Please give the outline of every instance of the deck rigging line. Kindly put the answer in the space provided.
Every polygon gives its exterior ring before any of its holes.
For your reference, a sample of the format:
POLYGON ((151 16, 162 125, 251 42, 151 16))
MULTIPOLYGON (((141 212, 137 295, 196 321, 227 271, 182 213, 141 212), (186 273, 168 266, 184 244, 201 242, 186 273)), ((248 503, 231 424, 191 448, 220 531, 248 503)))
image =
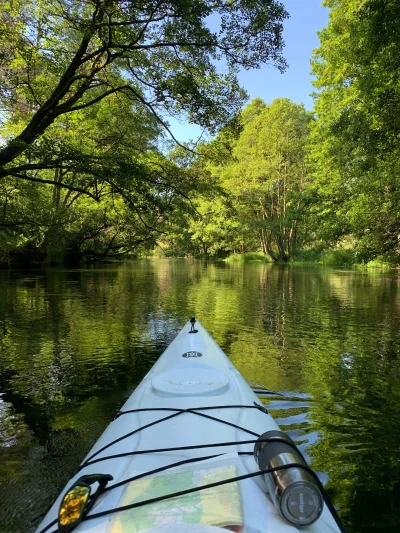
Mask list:
MULTIPOLYGON (((107 444, 93 454, 79 466, 75 474, 87 466, 101 461, 130 455, 215 447, 229 446, 254 443, 260 440, 257 433, 222 419, 198 412, 205 410, 239 408, 258 409, 267 414, 267 409, 255 401, 253 405, 233 405, 198 407, 185 409, 167 408, 145 408, 123 411, 119 411, 114 419, 125 414, 149 411, 174 411, 171 415, 156 420, 122 436, 107 444), (115 444, 145 429, 184 413, 198 415, 236 428, 255 436, 257 439, 186 446, 170 448, 147 450, 138 450, 119 454, 104 456, 94 460, 98 454, 115 444)), ((294 467, 304 469, 312 475, 318 485, 324 500, 336 523, 341 533, 345 533, 344 527, 330 499, 317 475, 309 466, 299 463, 292 463, 254 472, 216 482, 145 500, 131 504, 85 515, 81 521, 89 520, 165 500, 211 488, 294 467)), ((177 466, 209 459, 226 454, 218 454, 202 457, 192 458, 173 463, 132 477, 106 487, 103 493, 149 475, 161 472, 177 466)), ((57 524, 57 519, 55 519, 37 533, 45 533, 53 526, 57 524)), ((261 440, 264 442, 279 441, 289 444, 286 440, 274 437, 261 440)), ((303 460, 306 462, 298 447, 293 447, 303 460)), ((240 455, 253 455, 253 452, 236 452, 240 455)), ((59 532, 58 527, 50 533, 55 533, 59 532)))

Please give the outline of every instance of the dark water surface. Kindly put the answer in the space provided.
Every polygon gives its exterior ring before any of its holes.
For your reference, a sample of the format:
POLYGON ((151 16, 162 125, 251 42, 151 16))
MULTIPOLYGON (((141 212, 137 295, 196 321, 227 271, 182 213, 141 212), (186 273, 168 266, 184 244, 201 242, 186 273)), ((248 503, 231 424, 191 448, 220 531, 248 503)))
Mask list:
POLYGON ((22 533, 34 531, 34 519, 47 509, 120 406, 191 315, 196 314, 247 380, 284 394, 263 398, 280 426, 296 440, 324 481, 350 532, 400 532, 400 311, 399 272, 366 272, 313 267, 280 267, 256 264, 245 265, 213 264, 181 260, 145 260, 122 265, 88 269, 0 273, 0 533, 22 533))

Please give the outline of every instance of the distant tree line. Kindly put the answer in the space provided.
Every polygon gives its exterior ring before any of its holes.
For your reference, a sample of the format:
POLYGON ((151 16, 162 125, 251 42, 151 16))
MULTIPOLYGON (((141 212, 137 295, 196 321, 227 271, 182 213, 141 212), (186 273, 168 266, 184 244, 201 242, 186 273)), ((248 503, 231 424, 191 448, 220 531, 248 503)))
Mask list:
POLYGON ((185 223, 178 219, 174 230, 163 240, 167 250, 178 255, 188 250, 195 255, 224 255, 234 252, 238 253, 260 249, 274 261, 287 261, 296 250, 307 242, 306 205, 310 176, 306 156, 312 114, 306 111, 303 105, 298 105, 286 99, 277 99, 269 107, 258 97, 230 124, 221 130, 216 139, 200 147, 199 156, 194 166, 215 185, 210 194, 200 196, 195 202, 197 213, 184 213, 185 223))
POLYGON ((168 253, 223 255, 260 250, 275 260, 286 261, 301 249, 327 250, 344 248, 351 251, 356 261, 365 262, 378 258, 399 262, 400 249, 400 3, 384 0, 327 0, 323 3, 330 9, 328 26, 320 33, 320 46, 313 53, 312 68, 315 79, 314 109, 311 114, 289 100, 279 99, 267 106, 258 98, 249 105, 207 145, 203 146, 197 163, 217 185, 214 197, 200 197, 197 201, 198 217, 188 216, 185 224, 180 223, 164 242, 168 253))
POLYGON ((50 0, 44 1, 18 0, 3 2, 0 13, 0 266, 71 263, 153 253, 175 256, 219 257, 258 250, 275 261, 287 262, 304 250, 350 249, 357 261, 399 256, 400 214, 399 140, 400 134, 400 4, 385 0, 325 0, 330 12, 328 25, 320 34, 320 45, 311 58, 315 89, 313 112, 284 98, 267 105, 259 97, 242 110, 246 95, 237 82, 238 68, 250 69, 270 62, 283 71, 286 65, 282 55, 282 25, 287 14, 280 1, 240 0, 236 2, 195 0, 131 2, 112 0, 50 0), (212 141, 194 147, 177 143, 170 130, 167 117, 182 114, 215 135, 212 141), (210 29, 210 16, 218 29, 210 29))

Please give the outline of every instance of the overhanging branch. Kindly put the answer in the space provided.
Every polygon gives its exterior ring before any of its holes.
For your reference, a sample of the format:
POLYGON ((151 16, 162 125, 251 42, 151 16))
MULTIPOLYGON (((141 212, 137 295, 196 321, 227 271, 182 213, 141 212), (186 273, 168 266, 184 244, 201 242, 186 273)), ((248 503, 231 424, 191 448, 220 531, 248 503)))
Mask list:
POLYGON ((98 197, 87 190, 83 189, 83 188, 71 186, 62 182, 58 182, 53 180, 36 178, 29 176, 10 171, 9 169, 4 170, 4 174, 0 175, 1 179, 2 178, 10 176, 19 179, 39 183, 45 184, 56 185, 62 188, 81 193, 86 195, 90 197, 97 202, 101 201, 98 197))

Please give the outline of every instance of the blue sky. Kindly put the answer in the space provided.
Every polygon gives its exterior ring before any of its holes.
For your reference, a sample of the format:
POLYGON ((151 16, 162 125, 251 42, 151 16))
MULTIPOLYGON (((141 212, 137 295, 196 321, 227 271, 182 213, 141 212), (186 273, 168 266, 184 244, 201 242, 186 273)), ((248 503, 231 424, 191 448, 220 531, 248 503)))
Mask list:
MULTIPOLYGON (((304 103, 307 109, 312 109, 312 99, 310 95, 313 89, 311 84, 312 78, 310 74, 310 61, 312 50, 319 45, 317 31, 327 26, 329 10, 320 5, 321 0, 282 0, 291 17, 284 22, 284 38, 286 46, 283 53, 289 66, 283 75, 275 68, 266 66, 260 69, 248 71, 242 70, 239 75, 239 81, 246 90, 249 96, 249 101, 258 96, 268 103, 279 97, 289 98, 297 103, 304 103)), ((184 121, 180 122, 174 120, 170 120, 172 131, 179 141, 185 141, 197 139, 201 132, 200 128, 184 121)))

